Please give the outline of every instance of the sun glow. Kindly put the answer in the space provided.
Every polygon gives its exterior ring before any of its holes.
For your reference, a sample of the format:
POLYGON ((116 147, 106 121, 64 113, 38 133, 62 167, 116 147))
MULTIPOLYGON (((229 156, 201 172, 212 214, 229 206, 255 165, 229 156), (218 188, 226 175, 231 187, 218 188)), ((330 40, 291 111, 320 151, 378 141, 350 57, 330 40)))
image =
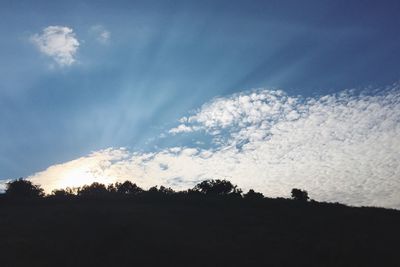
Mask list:
POLYGON ((79 186, 92 183, 96 179, 90 171, 89 167, 83 166, 81 168, 73 169, 63 173, 60 178, 58 182, 58 188, 76 187, 79 186))
POLYGON ((101 152, 95 152, 88 156, 79 158, 64 164, 53 165, 46 170, 27 178, 36 184, 40 184, 48 194, 53 190, 58 189, 78 187, 96 182, 102 183, 107 185, 108 184, 116 182, 116 176, 111 172, 106 171, 112 163, 112 160, 120 160, 126 156, 126 151, 122 148, 119 150, 113 150, 107 149, 101 152), (48 177, 53 177, 53 179, 49 179, 44 185, 40 177, 44 174, 48 177))

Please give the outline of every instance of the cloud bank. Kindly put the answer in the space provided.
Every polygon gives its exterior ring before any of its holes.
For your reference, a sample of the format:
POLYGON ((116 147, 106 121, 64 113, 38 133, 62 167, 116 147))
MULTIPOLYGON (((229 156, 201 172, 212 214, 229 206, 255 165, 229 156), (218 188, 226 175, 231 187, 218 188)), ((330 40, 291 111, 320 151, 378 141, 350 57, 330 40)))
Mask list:
POLYGON ((291 96, 280 90, 257 90, 214 99, 189 116, 180 119, 180 124, 168 132, 172 135, 189 135, 193 133, 201 133, 212 138, 215 146, 211 148, 187 147, 174 147, 151 153, 131 152, 123 148, 109 148, 66 163, 53 166, 28 178, 40 184, 48 191, 55 188, 80 185, 94 181, 106 183, 128 179, 144 187, 159 185, 170 186, 176 189, 185 189, 206 178, 228 179, 245 190, 252 188, 270 197, 289 196, 290 190, 295 187, 307 190, 312 198, 322 201, 336 201, 353 205, 369 205, 400 208, 400 132, 400 88, 396 85, 391 88, 377 93, 357 93, 350 91, 345 91, 339 94, 310 98, 291 96))
POLYGON ((32 43, 36 45, 40 52, 50 57, 60 66, 70 66, 76 61, 75 57, 80 44, 75 34, 71 28, 63 26, 49 26, 44 28, 41 34, 34 34, 30 39, 32 43))

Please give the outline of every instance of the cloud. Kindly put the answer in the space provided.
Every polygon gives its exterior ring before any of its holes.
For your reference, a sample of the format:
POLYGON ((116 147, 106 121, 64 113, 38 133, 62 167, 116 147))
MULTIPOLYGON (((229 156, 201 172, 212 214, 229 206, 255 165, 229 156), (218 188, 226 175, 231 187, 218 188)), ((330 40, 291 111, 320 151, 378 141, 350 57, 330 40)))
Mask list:
POLYGON ((174 134, 182 133, 187 132, 193 132, 194 129, 193 128, 183 124, 182 124, 178 126, 169 130, 168 132, 174 134))
POLYGON ((107 44, 109 41, 111 37, 111 32, 105 29, 105 27, 101 25, 95 25, 90 28, 90 32, 94 35, 95 35, 96 40, 102 44, 107 44))
POLYGON ((4 181, 0 182, 0 193, 4 193, 6 190, 6 185, 8 181, 9 183, 9 180, 4 180, 6 181, 2 180, 4 181))
POLYGON ((400 208, 400 138, 400 88, 396 85, 392 89, 374 93, 365 93, 357 94, 351 91, 345 91, 338 94, 312 98, 288 96, 285 92, 278 90, 257 90, 215 99, 205 104, 192 115, 181 119, 179 125, 170 131, 175 135, 182 133, 203 133, 213 139, 216 145, 212 148, 204 149, 196 147, 173 147, 150 153, 131 152, 125 149, 109 149, 98 151, 76 160, 53 166, 42 172, 35 174, 29 178, 42 185, 48 190, 78 183, 83 184, 91 181, 110 182, 129 179, 145 188, 156 184, 168 186, 178 189, 185 189, 206 178, 228 179, 246 190, 253 188, 271 197, 289 196, 290 190, 295 187, 306 189, 312 198, 323 201, 337 201, 353 205, 370 205, 400 208))
POLYGON ((59 66, 70 66, 76 61, 75 56, 80 45, 78 40, 75 34, 71 28, 63 26, 49 26, 44 28, 41 34, 34 34, 30 39, 32 43, 36 45, 39 50, 44 54, 51 57, 59 66))

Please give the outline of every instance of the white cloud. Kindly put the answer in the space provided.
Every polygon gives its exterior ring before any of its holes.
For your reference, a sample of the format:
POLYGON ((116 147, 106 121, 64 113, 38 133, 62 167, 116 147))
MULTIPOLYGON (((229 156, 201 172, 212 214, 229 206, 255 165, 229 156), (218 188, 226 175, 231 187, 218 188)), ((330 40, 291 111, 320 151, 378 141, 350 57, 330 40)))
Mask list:
POLYGON ((170 133, 174 134, 186 132, 192 132, 193 130, 193 128, 183 124, 179 125, 178 127, 170 129, 169 132, 170 133))
POLYGON ((292 188, 296 187, 306 189, 314 199, 325 201, 337 201, 355 205, 371 205, 400 208, 400 133, 400 88, 396 86, 392 90, 373 95, 361 94, 357 95, 347 91, 340 94, 314 98, 289 97, 282 91, 259 90, 216 99, 206 104, 190 117, 181 119, 181 125, 170 132, 203 131, 211 135, 220 145, 213 149, 176 147, 152 153, 133 153, 123 149, 108 149, 96 152, 77 160, 54 166, 29 178, 41 184, 48 190, 79 182, 84 183, 95 180, 107 183, 112 181, 129 179, 144 187, 148 187, 157 184, 182 189, 190 187, 204 178, 223 178, 231 181, 246 190, 252 188, 262 192, 269 196, 288 196, 292 188))
POLYGON ((70 66, 76 61, 75 56, 79 47, 79 42, 75 34, 71 28, 63 26, 49 26, 44 28, 41 34, 35 34, 30 38, 31 42, 35 44, 42 53, 46 55, 51 57, 59 66, 70 66))
POLYGON ((8 180, 4 180, 6 181, 2 181, 0 184, 0 193, 1 193, 5 192, 6 188, 6 183, 7 185, 8 180))
POLYGON ((102 44, 107 44, 109 41, 111 37, 111 32, 107 30, 104 26, 100 25, 95 25, 90 28, 90 32, 95 35, 96 40, 102 44))

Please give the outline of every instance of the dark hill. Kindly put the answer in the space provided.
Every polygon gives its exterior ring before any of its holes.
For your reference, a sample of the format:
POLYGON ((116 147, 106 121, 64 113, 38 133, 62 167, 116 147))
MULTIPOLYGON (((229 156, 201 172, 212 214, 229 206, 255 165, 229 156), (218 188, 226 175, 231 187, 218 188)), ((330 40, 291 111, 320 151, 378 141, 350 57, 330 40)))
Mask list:
POLYGON ((207 198, 177 199, 165 197, 163 198, 103 198, 89 199, 75 198, 69 199, 43 198, 31 200, 0 199, 0 266, 353 266, 400 266, 400 211, 375 208, 353 208, 342 205, 299 201, 284 199, 268 199, 248 200, 241 198, 207 198))

